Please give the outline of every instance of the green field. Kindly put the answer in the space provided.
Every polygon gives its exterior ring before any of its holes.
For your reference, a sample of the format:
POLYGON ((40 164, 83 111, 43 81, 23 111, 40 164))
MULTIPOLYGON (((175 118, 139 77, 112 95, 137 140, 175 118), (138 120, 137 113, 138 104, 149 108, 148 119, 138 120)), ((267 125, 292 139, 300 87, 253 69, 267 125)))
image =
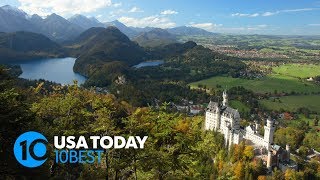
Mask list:
POLYGON ((287 92, 289 93, 293 91, 303 93, 320 92, 320 87, 312 83, 300 80, 296 78, 288 76, 276 74, 272 74, 267 76, 262 79, 249 80, 240 78, 235 78, 223 76, 218 76, 192 83, 189 85, 193 88, 197 88, 199 84, 200 85, 206 85, 207 88, 216 88, 218 84, 224 88, 229 88, 237 86, 242 86, 255 92, 264 93, 269 92, 274 93, 275 91, 280 92, 287 92))
POLYGON ((304 95, 300 96, 288 96, 280 97, 280 102, 276 99, 275 98, 275 103, 272 99, 268 100, 261 100, 260 103, 265 107, 268 109, 277 110, 281 109, 281 108, 288 111, 295 111, 299 108, 301 107, 305 107, 313 111, 320 112, 320 95, 304 95))
POLYGON ((320 74, 320 65, 306 64, 288 64, 277 67, 274 67, 273 69, 274 73, 289 76, 299 78, 306 78, 310 77, 319 76, 320 74))
POLYGON ((237 100, 233 100, 229 102, 230 106, 236 109, 237 109, 242 113, 250 112, 249 106, 248 108, 245 104, 244 104, 241 102, 237 100))

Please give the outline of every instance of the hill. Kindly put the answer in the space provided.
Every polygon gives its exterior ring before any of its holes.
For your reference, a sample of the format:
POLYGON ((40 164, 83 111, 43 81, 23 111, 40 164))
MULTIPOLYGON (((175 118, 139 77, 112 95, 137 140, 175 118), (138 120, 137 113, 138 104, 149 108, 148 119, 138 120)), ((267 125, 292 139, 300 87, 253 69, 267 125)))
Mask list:
POLYGON ((77 39, 78 41, 73 44, 74 51, 75 55, 78 55, 79 57, 76 61, 74 68, 75 71, 85 75, 90 76, 94 72, 102 65, 106 63, 114 61, 118 61, 130 66, 138 63, 144 60, 146 56, 146 54, 142 48, 137 44, 131 41, 128 37, 115 27, 110 27, 106 28, 92 28, 81 34, 77 39))
POLYGON ((163 29, 157 28, 155 28, 150 31, 141 33, 141 34, 132 40, 136 41, 140 46, 147 47, 153 47, 162 46, 170 44, 175 43, 177 42, 176 37, 172 34, 171 34, 167 31, 163 29))
POLYGON ((106 27, 110 27, 111 26, 115 27, 121 31, 123 33, 130 38, 132 38, 138 35, 138 32, 133 29, 129 27, 128 27, 122 23, 117 20, 114 21, 105 23, 106 27))
POLYGON ((17 32, 13 33, 0 33, 0 61, 5 62, 17 60, 24 60, 37 58, 52 57, 58 57, 65 56, 66 53, 59 45, 43 35, 29 32, 17 32))
POLYGON ((194 27, 186 26, 182 26, 178 27, 167 29, 169 33, 175 34, 176 35, 185 36, 206 35, 206 36, 209 35, 213 35, 214 33, 209 32, 203 29, 194 27))

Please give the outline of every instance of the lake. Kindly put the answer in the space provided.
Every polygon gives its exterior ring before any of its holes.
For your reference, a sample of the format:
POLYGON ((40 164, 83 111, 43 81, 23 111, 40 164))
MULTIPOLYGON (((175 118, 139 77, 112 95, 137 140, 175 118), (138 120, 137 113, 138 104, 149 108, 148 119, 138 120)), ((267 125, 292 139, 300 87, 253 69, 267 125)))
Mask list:
POLYGON ((142 62, 132 67, 139 68, 151 66, 158 66, 164 63, 164 61, 162 60, 157 60, 153 61, 148 61, 142 62))
POLYGON ((23 72, 19 77, 21 78, 33 80, 43 79, 49 81, 51 81, 65 85, 68 84, 73 84, 73 80, 77 80, 79 84, 83 84, 87 78, 75 72, 74 73, 73 68, 76 58, 73 58, 69 57, 67 58, 55 58, 38 60, 34 60, 21 63, 17 63, 20 65, 23 72))

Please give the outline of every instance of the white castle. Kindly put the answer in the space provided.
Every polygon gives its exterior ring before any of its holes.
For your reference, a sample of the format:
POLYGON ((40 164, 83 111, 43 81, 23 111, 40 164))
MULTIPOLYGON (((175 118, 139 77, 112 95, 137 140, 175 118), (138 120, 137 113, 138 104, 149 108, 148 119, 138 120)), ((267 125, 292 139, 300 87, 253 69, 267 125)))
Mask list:
POLYGON ((205 130, 213 130, 221 132, 224 136, 226 146, 230 147, 233 144, 238 144, 244 140, 249 141, 252 146, 257 149, 264 149, 268 151, 270 150, 273 143, 273 137, 275 129, 274 123, 271 118, 268 118, 265 126, 264 127, 264 136, 258 135, 259 125, 256 121, 255 125, 251 125, 244 128, 240 128, 240 116, 239 111, 228 106, 228 96, 225 90, 223 93, 223 100, 222 104, 215 102, 210 101, 210 102, 206 110, 205 121, 205 130))

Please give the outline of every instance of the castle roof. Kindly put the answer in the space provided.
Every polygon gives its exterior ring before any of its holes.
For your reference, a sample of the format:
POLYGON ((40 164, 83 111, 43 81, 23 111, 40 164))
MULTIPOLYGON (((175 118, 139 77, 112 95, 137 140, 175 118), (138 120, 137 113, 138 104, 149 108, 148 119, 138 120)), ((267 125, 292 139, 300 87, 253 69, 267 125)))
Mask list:
POLYGON ((219 109, 221 114, 223 114, 227 116, 235 117, 239 117, 240 119, 240 115, 238 111, 238 110, 232 108, 228 106, 219 106, 219 103, 211 101, 210 101, 207 107, 206 111, 208 112, 217 113, 216 110, 219 109))
POLYGON ((238 111, 238 110, 232 108, 228 106, 223 106, 221 109, 221 113, 228 116, 236 117, 240 117, 240 115, 238 111))
POLYGON ((206 111, 211 112, 212 112, 216 113, 216 109, 219 108, 219 104, 216 102, 210 101, 207 107, 206 111))

